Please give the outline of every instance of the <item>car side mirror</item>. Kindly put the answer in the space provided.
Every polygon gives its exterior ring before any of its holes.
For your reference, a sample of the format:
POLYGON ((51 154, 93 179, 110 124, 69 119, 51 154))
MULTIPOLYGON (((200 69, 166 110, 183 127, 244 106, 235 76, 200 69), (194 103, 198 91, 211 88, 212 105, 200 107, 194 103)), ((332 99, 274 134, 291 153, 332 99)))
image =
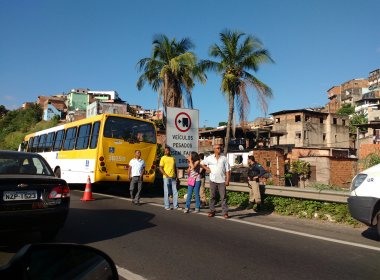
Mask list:
POLYGON ((116 266, 112 260, 108 255, 101 251, 92 247, 76 244, 44 243, 46 244, 30 244, 26 245, 17 252, 7 265, 0 269, 0 279, 91 279, 105 279, 110 280, 119 279, 116 266))

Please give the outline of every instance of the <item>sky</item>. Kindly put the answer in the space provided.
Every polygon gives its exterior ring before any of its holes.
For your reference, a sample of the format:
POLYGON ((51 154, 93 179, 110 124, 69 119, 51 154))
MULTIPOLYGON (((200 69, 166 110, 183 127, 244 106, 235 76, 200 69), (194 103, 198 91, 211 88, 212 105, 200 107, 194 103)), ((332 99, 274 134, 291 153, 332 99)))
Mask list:
MULTIPOLYGON (((380 68, 380 31, 378 19, 380 0, 237 0, 233 1, 223 0, 77 0, 0 0, 0 104, 11 110, 21 107, 24 102, 35 102, 38 96, 66 93, 75 88, 87 88, 91 90, 116 90, 124 101, 133 105, 140 105, 146 109, 161 109, 158 96, 147 83, 140 92, 135 85, 140 74, 136 66, 140 59, 151 56, 153 36, 160 34, 179 40, 189 37, 195 46, 193 50, 199 59, 214 59, 209 56, 210 45, 220 44, 220 33, 226 29, 243 32, 258 38, 269 52, 275 63, 262 64, 257 72, 250 72, 273 90, 273 98, 269 99, 267 111, 261 110, 255 89, 249 89, 250 105, 249 122, 258 117, 270 117, 272 113, 280 111, 324 106, 328 101, 327 90, 352 79, 368 77, 369 72, 380 68)), ((199 126, 216 127, 221 122, 227 121, 228 102, 220 90, 221 77, 209 71, 206 84, 197 83, 192 92, 194 108, 199 110, 199 126)))

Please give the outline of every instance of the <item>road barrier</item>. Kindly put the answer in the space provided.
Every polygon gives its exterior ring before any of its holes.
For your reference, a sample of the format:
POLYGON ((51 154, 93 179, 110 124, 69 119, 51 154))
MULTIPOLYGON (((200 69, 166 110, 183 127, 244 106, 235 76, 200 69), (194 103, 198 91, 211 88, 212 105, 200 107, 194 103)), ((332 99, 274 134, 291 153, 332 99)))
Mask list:
MULTIPOLYGON (((347 199, 349 196, 349 191, 318 190, 310 188, 303 188, 295 187, 266 185, 265 190, 265 194, 269 195, 287 197, 291 197, 305 199, 321 201, 343 203, 347 203, 347 199)), ((249 192, 248 185, 244 183, 230 182, 230 184, 227 188, 228 191, 249 192)), ((185 179, 181 179, 181 185, 187 185, 187 180, 185 179)), ((207 181, 205 187, 207 188, 209 187, 208 183, 207 181)))

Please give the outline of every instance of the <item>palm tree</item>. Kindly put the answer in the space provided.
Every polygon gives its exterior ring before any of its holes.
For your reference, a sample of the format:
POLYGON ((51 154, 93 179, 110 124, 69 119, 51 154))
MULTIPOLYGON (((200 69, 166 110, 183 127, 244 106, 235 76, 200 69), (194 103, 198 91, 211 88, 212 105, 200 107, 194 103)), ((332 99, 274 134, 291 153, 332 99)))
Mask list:
POLYGON ((253 87, 256 91, 262 110, 267 111, 267 105, 266 98, 272 98, 272 92, 270 88, 249 72, 250 70, 257 72, 262 63, 273 62, 267 50, 262 47, 262 43, 255 37, 247 35, 244 33, 236 31, 224 30, 220 35, 221 45, 214 44, 210 48, 210 56, 219 59, 219 61, 203 60, 200 64, 201 70, 212 70, 222 76, 221 87, 221 91, 227 98, 229 107, 228 110, 228 118, 225 142, 224 153, 227 154, 229 141, 231 137, 230 135, 234 113, 235 105, 237 106, 240 121, 244 123, 249 112, 250 103, 247 91, 248 87, 253 87))
POLYGON ((168 36, 162 35, 158 35, 153 39, 152 56, 140 60, 137 64, 139 72, 143 71, 137 82, 138 91, 142 89, 146 82, 151 86, 153 90, 157 92, 162 99, 165 116, 167 107, 183 107, 183 97, 185 97, 188 107, 193 109, 193 104, 191 92, 194 86, 194 80, 198 80, 204 83, 207 78, 198 66, 197 58, 195 53, 188 51, 194 47, 190 39, 186 38, 178 42, 176 39, 169 40, 168 36))

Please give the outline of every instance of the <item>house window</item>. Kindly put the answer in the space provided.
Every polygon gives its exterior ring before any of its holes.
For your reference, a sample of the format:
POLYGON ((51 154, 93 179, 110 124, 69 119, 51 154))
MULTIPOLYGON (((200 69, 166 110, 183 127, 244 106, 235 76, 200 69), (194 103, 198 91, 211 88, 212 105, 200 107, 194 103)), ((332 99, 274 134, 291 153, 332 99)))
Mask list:
POLYGON ((344 127, 346 123, 344 119, 342 120, 342 124, 344 127))
POLYGON ((296 132, 295 135, 296 140, 297 139, 301 139, 301 132, 296 132))
POLYGON ((322 116, 320 119, 320 122, 322 125, 324 120, 322 116))
POLYGON ((307 131, 305 129, 304 134, 304 139, 307 139, 307 131))
POLYGON ((280 123, 280 118, 276 118, 275 121, 276 123, 280 123))
POLYGON ((322 137, 323 142, 326 142, 326 133, 324 133, 323 132, 322 137))
POLYGON ((243 160, 243 156, 241 155, 236 155, 235 158, 234 163, 238 165, 241 164, 242 164, 243 160))
POLYGON ((333 124, 336 125, 337 123, 337 118, 333 118, 333 124))
POLYGON ((301 115, 296 115, 295 118, 295 122, 301 122, 301 115))

